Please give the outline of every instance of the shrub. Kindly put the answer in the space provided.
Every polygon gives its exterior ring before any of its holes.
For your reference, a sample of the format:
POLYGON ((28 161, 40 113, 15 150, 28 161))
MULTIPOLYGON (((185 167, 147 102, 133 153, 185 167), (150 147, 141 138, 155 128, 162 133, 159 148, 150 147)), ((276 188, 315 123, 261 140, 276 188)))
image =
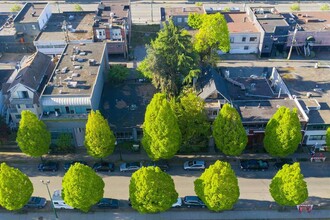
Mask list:
POLYGON ((296 3, 294 4, 292 4, 290 8, 292 12, 293 11, 300 11, 300 5, 296 3))

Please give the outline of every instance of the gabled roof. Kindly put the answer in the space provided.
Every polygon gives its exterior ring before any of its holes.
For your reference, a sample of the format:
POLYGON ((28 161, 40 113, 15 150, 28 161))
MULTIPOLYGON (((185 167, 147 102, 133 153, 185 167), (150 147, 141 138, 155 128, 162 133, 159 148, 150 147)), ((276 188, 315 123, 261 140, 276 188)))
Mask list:
POLYGON ((228 101, 229 101, 230 97, 228 93, 226 83, 223 77, 216 70, 212 69, 206 73, 204 76, 198 79, 199 87, 201 91, 198 96, 205 100, 206 99, 212 94, 216 92, 222 96, 222 97, 228 101))
POLYGON ((50 57, 40 52, 36 52, 30 56, 25 59, 21 64, 21 68, 19 69, 17 74, 15 78, 11 83, 11 84, 8 89, 9 90, 15 87, 16 85, 21 84, 25 86, 34 91, 36 91, 40 92, 43 86, 47 81, 55 66, 50 57))

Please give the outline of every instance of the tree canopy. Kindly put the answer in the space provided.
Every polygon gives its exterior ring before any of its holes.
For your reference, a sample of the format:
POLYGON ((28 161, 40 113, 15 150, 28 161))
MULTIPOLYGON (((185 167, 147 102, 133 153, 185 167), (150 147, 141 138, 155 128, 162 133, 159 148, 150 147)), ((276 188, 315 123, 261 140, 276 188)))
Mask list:
POLYGON ((270 190, 271 195, 276 202, 281 205, 288 206, 293 206, 298 205, 304 202, 308 197, 308 192, 307 185, 303 178, 304 178, 301 172, 299 163, 295 163, 291 165, 285 164, 276 174, 273 178, 271 182, 269 190, 270 190))
POLYGON ((82 5, 76 4, 74 6, 74 11, 83 11, 83 8, 80 6, 82 5))
POLYGON ((10 9, 11 12, 19 12, 22 8, 20 5, 16 4, 14 4, 10 9))
POLYGON ((39 157, 47 153, 48 153, 51 140, 51 136, 45 125, 42 121, 38 119, 36 115, 30 111, 24 109, 21 113, 21 118, 17 134, 16 141, 22 152, 33 157, 39 157))
POLYGON ((216 162, 203 172, 201 176, 194 181, 196 195, 203 201, 210 210, 215 211, 219 211, 228 210, 232 209, 234 204, 238 201, 240 193, 239 190, 238 181, 236 176, 229 163, 220 161, 216 161, 216 162))
POLYGON ((142 144, 149 157, 153 160, 165 159, 169 159, 173 157, 179 149, 181 142, 181 134, 177 119, 166 98, 166 95, 161 93, 156 93, 147 107, 143 127, 143 133, 142 144))
POLYGON ((76 163, 71 166, 64 176, 62 182, 62 195, 65 203, 73 207, 81 210, 87 212, 90 208, 90 207, 94 205, 102 199, 104 191, 104 187, 105 185, 101 177, 98 176, 92 168, 86 165, 80 163, 76 163))
POLYGON ((191 28, 195 29, 199 29, 202 26, 203 20, 204 17, 208 15, 205 14, 191 13, 188 15, 188 24, 191 28))
POLYGON ((186 83, 191 83, 193 77, 197 76, 199 72, 198 65, 198 59, 197 55, 194 51, 192 46, 191 37, 186 30, 180 29, 173 24, 173 21, 170 20, 168 24, 164 23, 164 28, 158 32, 158 37, 154 40, 151 43, 147 48, 147 54, 145 58, 138 67, 138 70, 146 77, 151 79, 154 86, 162 92, 166 93, 171 96, 179 94, 182 85, 186 83))
POLYGON ((167 210, 177 201, 178 195, 175 189, 174 183, 170 175, 164 172, 158 167, 142 167, 137 171, 133 173, 130 181, 129 190, 129 197, 133 208, 142 213, 151 213, 162 212, 167 210))
POLYGON ((219 13, 214 14, 204 15, 191 15, 190 22, 193 28, 198 28, 199 30, 195 36, 194 41, 194 48, 200 55, 201 60, 209 59, 216 50, 220 50, 227 53, 230 49, 230 43, 229 32, 228 28, 227 23, 223 15, 219 13), (202 20, 201 25, 199 20, 202 20))
POLYGON ((108 80, 112 83, 114 84, 123 82, 128 77, 129 73, 129 69, 127 67, 120 65, 111 65, 108 76, 108 80))
POLYGON ((92 110, 90 114, 88 116, 88 120, 86 125, 85 144, 88 154, 96 158, 103 158, 113 153, 115 146, 115 137, 112 131, 111 131, 107 121, 101 114, 98 110, 96 111, 92 110))
POLYGON ((22 208, 29 200, 33 192, 33 187, 32 183, 27 175, 26 175, 16 168, 13 168, 3 163, 0 166, 0 205, 8 210, 17 210, 22 208))
POLYGON ((296 108, 291 111, 288 107, 281 106, 272 117, 267 124, 265 131, 265 135, 263 143, 266 150, 270 155, 275 156, 284 157, 295 152, 302 138, 301 127, 296 108))
POLYGON ((328 146, 329 148, 330 144, 330 126, 328 129, 327 127, 326 134, 326 146, 328 146))
POLYGON ((238 113, 235 108, 231 107, 229 104, 225 104, 221 109, 215 120, 213 124, 213 135, 217 148, 223 152, 224 154, 229 155, 235 156, 240 155, 245 148, 248 140, 247 137, 246 132, 241 121, 240 115, 238 113))
POLYGON ((208 138, 211 134, 210 129, 210 124, 208 120, 207 114, 205 110, 205 104, 204 100, 197 96, 195 92, 191 90, 185 90, 182 95, 178 98, 177 102, 173 99, 171 103, 177 117, 179 126, 182 136, 182 145, 181 145, 184 149, 191 148, 195 145, 202 145, 207 146, 208 138))

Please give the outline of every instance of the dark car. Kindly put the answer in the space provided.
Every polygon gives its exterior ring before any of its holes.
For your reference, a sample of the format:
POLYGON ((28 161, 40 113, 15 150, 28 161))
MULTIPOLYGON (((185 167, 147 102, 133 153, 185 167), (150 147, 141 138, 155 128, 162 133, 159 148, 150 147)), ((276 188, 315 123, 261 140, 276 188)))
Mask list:
POLYGON ((93 165, 93 169, 97 172, 113 172, 114 170, 114 163, 108 162, 98 162, 100 163, 96 163, 93 165))
POLYGON ((279 170, 283 168, 282 167, 286 164, 291 165, 294 163, 292 159, 288 158, 289 159, 284 158, 282 159, 280 159, 274 164, 275 168, 279 170))
POLYGON ((39 197, 31 197, 27 204, 23 206, 26 208, 43 208, 45 207, 47 202, 45 198, 39 197))
POLYGON ((205 204, 199 197, 195 196, 185 196, 183 199, 183 204, 188 207, 200 207, 205 208, 206 206, 205 204))
POLYGON ((84 165, 87 165, 87 162, 83 161, 69 161, 71 162, 66 162, 64 165, 64 170, 67 170, 65 171, 69 170, 69 169, 72 165, 76 163, 80 163, 84 165))
POLYGON ((268 169, 269 167, 269 163, 267 161, 263 160, 254 159, 250 159, 248 160, 242 160, 240 161, 240 165, 241 169, 245 171, 250 170, 259 170, 263 171, 268 169))
POLYGON ((57 162, 52 161, 48 161, 43 163, 42 163, 38 165, 38 170, 41 171, 54 171, 52 172, 58 171, 59 163, 57 162))
POLYGON ((97 204, 97 207, 100 208, 109 208, 114 209, 119 208, 119 200, 115 199, 106 198, 102 198, 97 204))
POLYGON ((170 168, 168 162, 165 160, 161 160, 157 161, 149 161, 145 163, 145 166, 157 166, 163 171, 168 171, 170 168))

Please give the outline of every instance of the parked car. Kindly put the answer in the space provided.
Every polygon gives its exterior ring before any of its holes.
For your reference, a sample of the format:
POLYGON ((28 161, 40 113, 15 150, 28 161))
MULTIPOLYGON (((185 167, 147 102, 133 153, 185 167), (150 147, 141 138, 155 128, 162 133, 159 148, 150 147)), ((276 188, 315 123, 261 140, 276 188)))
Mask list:
POLYGON ((71 162, 66 162, 64 165, 64 169, 65 171, 69 170, 69 169, 72 165, 76 163, 80 163, 84 165, 87 165, 87 162, 83 161, 69 161, 71 162))
POLYGON ((283 159, 279 159, 274 165, 277 170, 283 169, 281 168, 286 164, 292 165, 294 163, 292 159, 290 158, 285 159, 287 158, 285 158, 281 158, 283 159))
POLYGON ((205 204, 199 197, 195 196, 185 196, 183 199, 183 204, 188 207, 200 207, 205 208, 206 206, 205 204))
POLYGON ((98 162, 100 163, 95 163, 93 166, 93 170, 97 172, 113 172, 114 170, 114 163, 108 162, 98 162))
POLYGON ((122 163, 120 166, 120 172, 133 171, 135 171, 141 168, 142 167, 142 163, 138 162, 133 162, 129 163, 122 163))
POLYGON ((185 162, 183 168, 184 166, 184 170, 204 170, 205 168, 205 161, 198 160, 195 160, 191 161, 187 161, 185 162))
POLYGON ((259 170, 263 171, 268 169, 269 168, 269 164, 268 162, 264 160, 253 159, 249 159, 247 160, 242 160, 240 161, 240 165, 241 169, 245 171, 250 170, 259 170))
POLYGON ((176 204, 175 202, 172 206, 172 208, 177 208, 182 207, 182 199, 183 198, 179 197, 176 202, 176 204))
POLYGON ((41 171, 54 171, 52 172, 58 171, 59 164, 58 162, 50 161, 46 161, 48 162, 40 163, 38 166, 38 170, 41 171))
POLYGON ((157 166, 163 171, 168 171, 170 168, 168 162, 165 160, 161 160, 157 161, 149 161, 145 163, 145 166, 157 166))
POLYGON ((97 207, 100 208, 109 208, 114 209, 119 208, 119 200, 115 199, 106 198, 102 198, 97 204, 97 207))
POLYGON ((46 206, 47 200, 45 198, 39 197, 31 197, 27 204, 24 205, 25 208, 44 208, 46 206))

